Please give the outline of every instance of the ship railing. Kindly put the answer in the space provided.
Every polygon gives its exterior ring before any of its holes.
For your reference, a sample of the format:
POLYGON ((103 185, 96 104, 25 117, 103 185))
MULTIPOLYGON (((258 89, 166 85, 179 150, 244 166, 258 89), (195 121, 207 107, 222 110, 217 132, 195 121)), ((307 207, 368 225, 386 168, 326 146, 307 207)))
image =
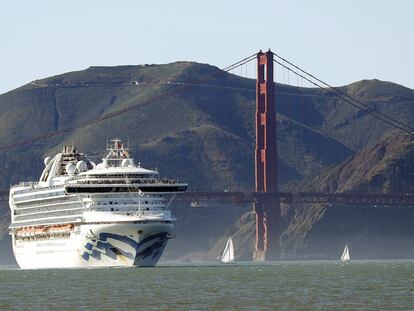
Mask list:
POLYGON ((62 185, 43 186, 40 186, 38 182, 20 182, 19 184, 11 186, 11 188, 20 187, 24 186, 25 187, 30 187, 30 189, 19 190, 14 194, 21 194, 29 192, 36 189, 49 189, 62 188, 62 185))
POLYGON ((23 182, 18 182, 20 183, 16 186, 37 186, 38 184, 38 182, 36 181, 21 181, 23 182))
POLYGON ((49 219, 43 219, 30 221, 18 222, 14 223, 9 226, 9 229, 14 229, 22 227, 33 226, 44 225, 57 224, 61 225, 61 224, 82 222, 82 218, 77 215, 73 215, 75 216, 69 216, 64 218, 60 217, 57 217, 49 219))
POLYGON ((96 179, 94 180, 84 180, 78 181, 78 184, 161 184, 159 185, 166 184, 179 184, 179 182, 175 180, 170 179, 154 180, 134 180, 126 181, 125 179, 115 180, 100 180, 96 179))
POLYGON ((144 216, 163 217, 169 217, 171 216, 171 212, 169 211, 153 211, 140 210, 136 211, 111 211, 111 214, 121 215, 130 216, 144 216))

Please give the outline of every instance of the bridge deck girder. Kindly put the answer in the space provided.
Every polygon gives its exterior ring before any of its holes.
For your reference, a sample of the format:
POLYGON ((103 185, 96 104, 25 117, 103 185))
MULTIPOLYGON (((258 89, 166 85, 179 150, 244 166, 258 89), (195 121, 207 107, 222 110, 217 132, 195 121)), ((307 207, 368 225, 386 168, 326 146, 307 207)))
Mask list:
POLYGON ((362 205, 366 205, 374 207, 393 206, 414 206, 414 194, 409 193, 405 194, 375 194, 353 193, 317 193, 299 192, 295 193, 291 192, 266 193, 250 192, 185 192, 177 195, 175 200, 179 202, 201 202, 234 203, 254 203, 261 197, 274 197, 278 199, 280 203, 291 204, 308 204, 312 203, 325 204, 362 205))

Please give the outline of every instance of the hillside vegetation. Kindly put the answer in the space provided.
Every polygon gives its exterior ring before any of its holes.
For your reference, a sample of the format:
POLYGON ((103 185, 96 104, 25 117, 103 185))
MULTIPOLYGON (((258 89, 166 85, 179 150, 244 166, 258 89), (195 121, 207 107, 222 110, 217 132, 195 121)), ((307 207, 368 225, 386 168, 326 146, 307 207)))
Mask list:
MULTIPOLYGON (((411 223, 414 218, 414 209, 410 207, 363 207, 320 205, 301 205, 291 207, 293 215, 281 239, 286 254, 299 254, 324 258, 331 256, 338 256, 338 246, 347 243, 353 243, 353 247, 359 258, 410 258, 414 257, 414 251, 411 246, 414 241, 414 230, 411 223)), ((303 182, 302 188, 311 192, 348 192, 381 193, 414 193, 414 135, 400 134, 386 139, 368 147, 334 167, 325 171, 319 176, 303 182)))
MULTIPOLYGON (((255 81, 223 72, 212 79, 186 89, 175 96, 167 98, 100 122, 93 122, 112 112, 135 105, 140 105, 150 98, 166 93, 177 91, 184 83, 198 79, 216 71, 217 67, 191 62, 177 62, 172 64, 107 67, 94 67, 34 81, 0 96, 0 145, 5 146, 69 128, 74 129, 63 135, 39 140, 34 143, 8 149, 2 149, 0 153, 0 167, 2 171, 0 189, 8 189, 10 185, 23 180, 37 180, 43 167, 43 157, 55 154, 63 144, 76 144, 79 150, 88 154, 96 160, 103 154, 108 138, 117 137, 130 141, 132 156, 145 167, 158 168, 162 175, 175 177, 188 182, 191 190, 252 190, 254 185, 253 157, 254 143, 255 81)), ((323 171, 344 161, 357 152, 378 142, 393 133, 391 128, 370 116, 355 109, 319 89, 301 88, 277 84, 276 89, 276 106, 278 123, 279 181, 282 189, 304 187, 304 182, 318 176, 318 181, 330 179, 323 171)), ((341 89, 399 120, 414 124, 414 91, 392 83, 375 80, 363 81, 341 87, 341 89)), ((215 243, 227 229, 223 228, 209 236, 208 242, 199 242, 200 248, 206 249, 215 243)), ((391 185, 383 183, 381 189, 393 190, 391 185)), ((328 189, 337 189, 333 182, 325 184, 328 189)), ((235 220, 229 216, 223 225, 235 220)), ((193 213, 188 210, 177 214, 193 213)))

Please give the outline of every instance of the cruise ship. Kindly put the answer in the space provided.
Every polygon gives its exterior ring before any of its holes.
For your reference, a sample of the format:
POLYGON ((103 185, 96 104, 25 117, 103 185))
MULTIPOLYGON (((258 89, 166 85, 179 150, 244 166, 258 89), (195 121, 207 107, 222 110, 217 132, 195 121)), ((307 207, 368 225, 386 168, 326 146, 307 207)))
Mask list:
POLYGON ((52 158, 48 157, 44 159, 45 167, 38 182, 24 182, 11 187, 9 201, 11 216, 10 230, 14 255, 20 268, 25 269, 131 266, 154 266, 160 258, 169 239, 173 238, 173 224, 175 220, 172 215, 169 206, 176 193, 186 191, 188 185, 171 179, 162 179, 157 171, 143 168, 140 163, 135 164, 128 151, 119 139, 113 139, 107 146, 107 154, 98 165, 88 159, 85 154, 79 153, 74 146, 66 146, 52 158))

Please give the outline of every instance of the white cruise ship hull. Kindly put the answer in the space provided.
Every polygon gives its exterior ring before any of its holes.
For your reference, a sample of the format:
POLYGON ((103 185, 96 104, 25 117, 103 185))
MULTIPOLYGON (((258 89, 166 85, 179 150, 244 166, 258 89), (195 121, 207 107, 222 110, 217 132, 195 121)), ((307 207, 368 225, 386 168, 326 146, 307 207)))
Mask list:
POLYGON ((21 269, 71 268, 116 267, 150 267, 156 265, 164 250, 173 228, 173 224, 160 222, 134 223, 125 223, 87 224, 76 226, 69 238, 55 238, 39 240, 17 239, 13 236, 13 249, 16 260, 21 269))

